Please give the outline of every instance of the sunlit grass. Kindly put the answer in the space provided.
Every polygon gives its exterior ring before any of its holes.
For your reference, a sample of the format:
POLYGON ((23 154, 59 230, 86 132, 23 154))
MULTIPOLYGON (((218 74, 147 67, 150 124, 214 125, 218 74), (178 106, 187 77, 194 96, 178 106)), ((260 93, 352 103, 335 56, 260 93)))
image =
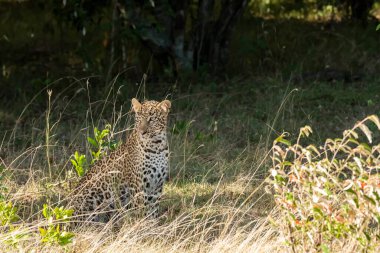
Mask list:
POLYGON ((325 136, 341 130, 355 120, 352 110, 368 115, 379 105, 359 102, 373 98, 370 92, 354 98, 355 90, 334 90, 334 94, 343 94, 347 97, 326 100, 325 92, 321 92, 322 96, 316 96, 314 92, 292 88, 278 80, 268 80, 258 86, 258 90, 251 90, 249 81, 231 84, 231 90, 224 92, 201 92, 190 95, 175 94, 171 99, 173 106, 169 127, 171 157, 170 181, 165 185, 161 208, 161 217, 158 221, 147 220, 135 221, 126 213, 124 219, 106 224, 85 224, 74 230, 76 235, 73 243, 64 247, 42 244, 37 229, 47 223, 40 212, 44 203, 54 206, 65 205, 67 196, 76 182, 75 173, 68 159, 76 151, 89 155, 86 140, 96 125, 101 129, 109 122, 113 126, 111 134, 114 139, 124 141, 132 124, 132 116, 129 112, 129 101, 112 90, 119 90, 112 86, 103 98, 97 98, 86 84, 76 94, 75 99, 67 100, 67 93, 55 94, 53 90, 50 118, 51 131, 49 156, 52 173, 50 178, 46 159, 45 132, 45 114, 37 114, 27 108, 23 110, 22 124, 4 132, 0 147, 5 170, 3 184, 8 190, 5 196, 17 206, 20 219, 15 225, 17 229, 12 231, 0 230, 1 251, 8 251, 73 252, 284 252, 284 237, 270 225, 269 220, 277 216, 272 196, 266 193, 264 180, 268 175, 269 162, 268 155, 273 139, 285 130, 291 133, 303 125, 316 123, 316 144, 325 136), (335 112, 340 112, 329 122, 319 123, 335 112), (12 238, 18 242, 14 248, 8 244, 12 238), (321 110, 320 105, 331 110, 321 110), (25 234, 29 236, 15 236, 25 234))

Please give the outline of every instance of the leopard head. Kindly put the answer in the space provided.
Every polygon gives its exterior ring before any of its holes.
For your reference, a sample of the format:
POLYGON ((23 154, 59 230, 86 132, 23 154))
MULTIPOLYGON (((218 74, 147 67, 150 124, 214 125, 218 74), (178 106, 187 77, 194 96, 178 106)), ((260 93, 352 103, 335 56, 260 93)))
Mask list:
POLYGON ((168 100, 164 100, 160 102, 155 101, 151 100, 140 103, 137 99, 133 98, 132 101, 132 107, 135 114, 135 129, 140 133, 143 138, 152 138, 166 133, 167 124, 168 116, 171 106, 171 102, 168 100))

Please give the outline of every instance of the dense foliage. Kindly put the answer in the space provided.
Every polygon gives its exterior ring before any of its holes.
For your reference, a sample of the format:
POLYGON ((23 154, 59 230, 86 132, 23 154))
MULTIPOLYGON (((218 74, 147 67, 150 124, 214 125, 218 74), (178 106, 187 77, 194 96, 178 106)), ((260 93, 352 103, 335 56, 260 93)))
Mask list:
POLYGON ((273 167, 271 171, 276 203, 280 208, 280 220, 275 222, 286 236, 289 247, 293 252, 335 252, 345 247, 350 248, 352 252, 378 252, 380 248, 380 236, 379 232, 380 214, 380 176, 378 172, 380 164, 379 156, 380 144, 371 145, 372 139, 372 133, 367 125, 371 122, 380 130, 380 122, 378 116, 372 115, 359 122, 351 129, 345 131, 342 138, 327 139, 323 146, 305 145, 304 138, 313 132, 308 126, 301 129, 299 136, 295 144, 292 144, 282 136, 276 139, 273 149, 273 167), (363 132, 369 143, 359 141, 359 132, 363 132))

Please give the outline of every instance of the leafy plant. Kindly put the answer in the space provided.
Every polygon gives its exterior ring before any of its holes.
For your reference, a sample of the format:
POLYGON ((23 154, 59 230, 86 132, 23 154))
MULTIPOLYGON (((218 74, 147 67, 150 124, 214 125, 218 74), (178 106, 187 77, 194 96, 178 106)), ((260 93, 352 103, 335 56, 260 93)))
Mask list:
POLYGON ((3 180, 4 179, 5 167, 0 164, 0 200, 4 200, 5 199, 4 192, 8 191, 7 190, 7 188, 1 183, 3 180))
POLYGON ((92 161, 91 164, 95 162, 97 160, 101 158, 101 156, 104 152, 104 150, 108 149, 112 150, 116 149, 117 145, 117 143, 112 141, 107 141, 106 137, 107 138, 110 132, 111 126, 110 124, 107 124, 103 130, 99 130, 96 126, 94 129, 94 139, 90 137, 87 138, 89 143, 90 143, 95 150, 91 150, 92 157, 92 161))
POLYGON ((39 227, 40 236, 43 243, 52 244, 57 244, 63 246, 71 243, 74 236, 74 234, 65 230, 61 224, 68 221, 70 217, 74 214, 72 209, 66 209, 63 207, 58 207, 52 208, 48 205, 44 203, 42 213, 44 217, 47 221, 48 225, 44 227, 39 227))
MULTIPOLYGON (((103 130, 99 130, 96 126, 94 129, 94 138, 87 137, 88 143, 95 149, 91 149, 92 158, 90 164, 93 164, 97 160, 101 158, 103 154, 107 152, 107 150, 115 150, 119 146, 119 142, 117 142, 109 138, 111 128, 111 124, 107 124, 103 130)), ((76 150, 72 158, 70 160, 74 167, 78 175, 78 176, 82 177, 86 172, 89 166, 85 154, 80 154, 76 150)))
POLYGON ((21 231, 22 230, 18 230, 18 228, 16 228, 12 226, 11 228, 10 226, 9 232, 10 236, 3 241, 5 243, 13 248, 17 247, 21 240, 25 239, 25 238, 29 237, 30 233, 21 231), (13 232, 18 231, 15 233, 13 232))
POLYGON ((0 226, 0 230, 5 229, 9 234, 13 234, 7 239, 3 242, 13 247, 16 246, 21 239, 27 236, 27 233, 11 233, 18 229, 12 224, 20 220, 20 218, 17 213, 18 209, 12 202, 7 200, 4 193, 8 191, 7 187, 3 186, 1 182, 4 178, 5 170, 4 166, 0 165, 0 226))
POLYGON ((17 207, 14 207, 12 202, 11 201, 7 201, 4 193, 8 190, 2 183, 4 179, 5 169, 5 167, 0 164, 0 225, 4 226, 8 226, 12 223, 18 220, 19 220, 19 216, 17 214, 17 207))
POLYGON ((372 115, 357 123, 352 129, 344 131, 343 138, 327 139, 321 148, 314 145, 302 145, 305 141, 300 139, 309 136, 313 130, 308 126, 301 128, 297 141, 294 145, 282 135, 275 140, 273 148, 273 164, 270 181, 274 188, 276 204, 280 209, 280 219, 274 223, 287 237, 287 244, 293 252, 332 252, 349 244, 354 252, 378 252, 380 248, 380 236, 379 232, 380 214, 380 176, 376 173, 380 165, 379 155, 380 151, 380 145, 371 146, 373 135, 367 124, 372 121, 380 131, 380 122, 377 116, 372 115), (368 143, 359 142, 359 130, 366 136, 368 143))
POLYGON ((14 222, 19 220, 19 216, 17 214, 17 207, 14 207, 12 202, 10 201, 0 200, 0 224, 3 226, 8 226, 12 224, 14 222))
POLYGON ((73 159, 70 159, 70 160, 74 167, 78 175, 78 176, 82 177, 85 173, 87 169, 87 161, 85 155, 80 155, 76 150, 73 156, 73 159))

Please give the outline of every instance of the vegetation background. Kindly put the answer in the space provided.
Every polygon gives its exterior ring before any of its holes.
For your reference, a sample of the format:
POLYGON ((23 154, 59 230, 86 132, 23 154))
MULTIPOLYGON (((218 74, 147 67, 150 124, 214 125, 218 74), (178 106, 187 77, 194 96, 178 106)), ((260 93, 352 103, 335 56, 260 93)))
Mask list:
POLYGON ((380 82, 379 78, 380 54, 378 24, 380 0, 278 0, 120 1, 77 0, 29 1, 0 0, 0 192, 1 206, 0 250, 38 252, 56 250, 75 252, 248 252, 282 252, 286 247, 285 239, 269 223, 277 214, 273 197, 263 190, 271 166, 270 153, 273 141, 284 132, 289 132, 288 140, 297 139, 299 128, 309 124, 313 129, 312 143, 319 146, 327 138, 334 138, 366 116, 379 112, 380 82), (171 178, 165 189, 161 219, 157 221, 127 221, 123 226, 85 227, 75 232, 74 238, 59 225, 69 213, 53 208, 64 205, 65 196, 78 177, 70 161, 77 150, 91 161, 93 148, 87 137, 94 138, 94 129, 110 129, 106 141, 124 142, 133 123, 129 100, 134 97, 161 100, 167 96, 173 104, 169 126, 171 157, 171 178))

